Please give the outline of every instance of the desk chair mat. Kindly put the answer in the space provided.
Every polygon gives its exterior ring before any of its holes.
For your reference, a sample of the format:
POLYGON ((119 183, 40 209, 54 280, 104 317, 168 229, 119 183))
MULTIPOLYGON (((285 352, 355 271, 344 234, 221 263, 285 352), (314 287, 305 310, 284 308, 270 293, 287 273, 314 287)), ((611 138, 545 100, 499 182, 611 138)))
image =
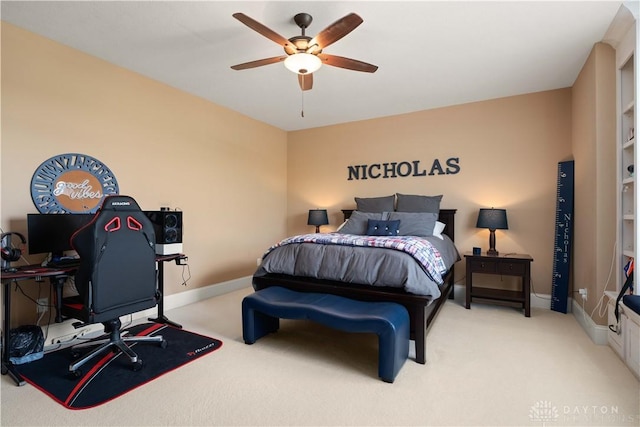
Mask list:
POLYGON ((128 328, 129 335, 152 336, 161 334, 168 343, 167 348, 163 349, 156 343, 137 343, 131 346, 134 351, 145 364, 140 371, 132 371, 129 359, 121 353, 107 352, 95 358, 82 367, 83 376, 79 379, 71 380, 67 375, 69 363, 71 362, 71 349, 67 348, 48 353, 41 359, 30 363, 15 366, 26 381, 49 396, 62 405, 70 409, 86 409, 100 405, 116 398, 202 356, 209 354, 222 346, 222 341, 164 324, 147 323, 128 328))

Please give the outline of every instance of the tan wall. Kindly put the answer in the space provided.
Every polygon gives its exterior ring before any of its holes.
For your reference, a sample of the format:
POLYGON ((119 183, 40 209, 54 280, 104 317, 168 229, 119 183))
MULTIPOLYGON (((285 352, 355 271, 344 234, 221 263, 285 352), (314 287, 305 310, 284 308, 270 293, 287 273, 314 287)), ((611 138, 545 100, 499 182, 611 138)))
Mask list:
MULTIPOLYGON (((189 256, 190 278, 187 287, 181 286, 183 270, 173 265, 166 268, 166 295, 253 274, 256 260, 270 244, 284 237, 286 229, 286 133, 282 131, 157 82, 7 24, 2 23, 2 157, 1 162, 2 230, 26 233, 26 214, 37 212, 30 195, 30 181, 33 173, 42 162, 57 154, 76 152, 90 155, 105 163, 114 173, 119 183, 120 193, 133 196, 145 210, 153 210, 166 205, 184 211, 184 251, 189 256)), ((17 293, 12 317, 33 321, 35 310, 33 304, 17 293)), ((27 281, 23 287, 33 297, 39 286, 27 281)), ((40 262, 44 256, 30 257, 29 262, 40 262)), ((44 296, 49 287, 43 286, 41 291, 44 296)))
MULTIPOLYGON (((496 231, 496 249, 501 252, 529 253, 533 256, 532 273, 533 286, 537 293, 550 294, 554 237, 555 203, 557 163, 571 158, 571 89, 551 91, 480 102, 408 114, 289 133, 288 150, 288 234, 313 231, 306 224, 307 209, 320 207, 329 209, 331 223, 325 230, 335 229, 342 220, 340 209, 356 207, 352 197, 386 196, 397 192, 407 194, 444 195, 441 207, 458 209, 456 220, 456 243, 461 252, 470 251, 473 245, 488 249, 488 231, 474 228, 480 207, 507 208, 509 229, 496 231), (422 167, 429 171, 434 158, 444 163, 450 157, 459 157, 460 172, 456 174, 382 179, 348 180, 348 166, 355 165, 419 160, 422 167)), ((456 279, 461 279, 465 274, 462 262, 456 272, 456 279)))
MULTIPOLYGON (((574 273, 574 291, 585 287, 589 296, 583 307, 597 324, 606 324, 606 310, 594 310, 604 290, 612 267, 616 230, 616 117, 616 84, 615 51, 611 46, 599 42, 594 48, 574 84, 572 92, 572 123, 573 135, 572 148, 576 162, 576 171, 574 273)), ((608 289, 615 290, 615 271, 613 271, 608 289)), ((574 292, 574 298, 582 304, 581 298, 574 292)))
MULTIPOLYGON (((189 256, 192 276, 187 289, 181 286, 181 269, 167 268, 167 294, 249 275, 255 268, 255 259, 271 244, 287 234, 311 231, 306 224, 307 209, 321 207, 329 209, 331 225, 322 230, 334 230, 342 220, 340 209, 355 207, 353 196, 383 196, 397 192, 409 194, 444 194, 442 207, 458 209, 456 239, 461 253, 477 246, 488 249, 488 231, 474 228, 479 207, 507 208, 510 230, 496 231, 499 252, 530 253, 534 259, 532 274, 534 292, 548 295, 551 291, 551 281, 557 162, 572 158, 572 148, 576 150, 577 175, 576 204, 585 203, 587 208, 576 222, 576 270, 585 271, 579 278, 596 277, 601 284, 612 234, 607 227, 608 151, 601 144, 596 150, 593 140, 608 134, 604 127, 591 128, 592 120, 602 120, 603 113, 593 116, 591 89, 568 88, 295 132, 285 132, 4 23, 2 27, 2 230, 26 232, 25 215, 36 210, 30 198, 29 185, 33 172, 44 160, 59 153, 80 152, 99 158, 116 174, 122 194, 132 194, 146 210, 168 205, 185 211, 185 251, 189 256), (457 174, 348 181, 348 166, 390 162, 417 161, 428 173, 435 158, 444 165, 448 158, 458 158, 460 170, 457 174), (598 172, 588 176, 580 158, 598 172), (600 198, 595 201, 584 197, 593 193, 600 198), (259 208, 260 222, 254 219, 259 208), (588 261, 580 261, 586 251, 588 261)), ((33 305, 20 296, 13 318, 33 316, 33 305)), ((462 262, 455 278, 460 281, 465 274, 462 262)), ((594 66, 597 75, 603 75, 602 66, 594 66)), ((582 74, 591 73, 589 63, 582 74)))

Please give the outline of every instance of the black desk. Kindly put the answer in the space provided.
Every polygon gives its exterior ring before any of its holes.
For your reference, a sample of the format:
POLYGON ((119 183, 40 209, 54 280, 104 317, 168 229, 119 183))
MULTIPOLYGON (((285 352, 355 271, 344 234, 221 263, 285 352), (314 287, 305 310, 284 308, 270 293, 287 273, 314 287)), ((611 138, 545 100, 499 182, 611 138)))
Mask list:
MULTIPOLYGON (((18 268, 15 272, 3 271, 1 277, 3 288, 3 338, 1 364, 1 375, 9 374, 19 387, 26 383, 16 370, 10 359, 10 342, 11 284, 17 281, 48 277, 56 292, 56 315, 55 320, 58 324, 63 321, 60 309, 63 285, 66 279, 74 273, 78 266, 53 268, 36 265, 29 265, 18 268)), ((173 254, 171 255, 157 255, 156 260, 158 264, 158 289, 160 293, 160 298, 158 302, 158 317, 150 320, 158 323, 169 324, 179 328, 183 326, 169 320, 164 314, 164 262, 174 261, 179 265, 188 259, 185 254, 173 254)))
POLYGON ((181 261, 185 261, 189 258, 183 254, 174 254, 170 255, 156 255, 156 260, 158 264, 158 289, 161 296, 158 305, 158 314, 156 318, 147 319, 156 323, 168 324, 178 328, 183 328, 180 324, 170 321, 164 314, 164 263, 166 262, 175 261, 177 265, 181 265, 181 261))

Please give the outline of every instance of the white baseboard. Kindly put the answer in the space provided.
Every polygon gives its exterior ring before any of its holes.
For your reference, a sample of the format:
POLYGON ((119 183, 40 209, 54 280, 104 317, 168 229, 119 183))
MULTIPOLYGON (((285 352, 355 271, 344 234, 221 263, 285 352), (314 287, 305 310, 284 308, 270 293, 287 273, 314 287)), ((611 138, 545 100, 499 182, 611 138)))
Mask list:
MULTIPOLYGON (((164 300, 164 309, 169 310, 245 288, 251 286, 251 275, 240 278, 189 290, 167 296, 164 300)), ((104 330, 101 324, 87 326, 76 330, 72 324, 77 320, 70 319, 61 323, 54 323, 49 326, 47 332, 47 326, 42 327, 45 338, 45 351, 56 348, 61 345, 68 344, 78 338, 100 333, 104 330)), ((576 319, 595 344, 602 345, 607 345, 607 327, 597 324, 584 311, 581 306, 570 298, 568 306, 568 313, 573 313, 576 319)), ((531 307, 550 309, 550 295, 541 295, 531 294, 531 307)), ((157 313, 157 309, 155 308, 132 314, 133 321, 146 317, 154 317, 157 313)), ((454 284, 454 295, 463 301, 466 289, 464 284, 454 284)), ((123 316, 123 322, 131 320, 129 316, 123 316)))
MULTIPOLYGON (((544 294, 533 294, 533 292, 530 296, 530 307, 535 308, 550 309, 551 296, 544 294)), ((456 283, 454 286, 454 295, 458 298, 460 298, 463 302, 466 294, 466 288, 465 284, 456 283)), ((568 312, 571 312, 571 304, 568 304, 568 312)))
MULTIPOLYGON (((176 294, 168 295, 164 300, 164 311, 169 310, 245 288, 251 286, 251 276, 247 276, 229 281, 210 285, 201 288, 191 289, 176 294)), ((74 319, 69 319, 61 323, 53 323, 47 326, 41 327, 45 336, 45 351, 53 350, 63 345, 67 345, 79 338, 84 338, 103 333, 103 326, 99 324, 90 325, 77 329, 73 327, 73 323, 78 321, 74 319)), ((147 317, 153 317, 157 315, 157 308, 154 308, 121 317, 121 321, 124 323, 147 317)))
MULTIPOLYGON (((203 287, 185 291, 167 296, 164 300, 164 309, 167 310, 180 307, 210 298, 218 296, 251 286, 252 275, 203 287)), ((156 312, 155 308, 150 310, 152 314, 156 312)))
MULTIPOLYGON (((551 310, 551 295, 545 294, 533 294, 533 292, 530 296, 530 303, 531 307, 547 309, 551 310)), ((569 303, 568 308, 568 312, 571 312, 571 306, 569 303)))
POLYGON ((605 326, 596 324, 593 320, 584 310, 581 305, 571 298, 571 305, 573 308, 574 317, 594 343, 600 345, 608 345, 608 328, 605 326))

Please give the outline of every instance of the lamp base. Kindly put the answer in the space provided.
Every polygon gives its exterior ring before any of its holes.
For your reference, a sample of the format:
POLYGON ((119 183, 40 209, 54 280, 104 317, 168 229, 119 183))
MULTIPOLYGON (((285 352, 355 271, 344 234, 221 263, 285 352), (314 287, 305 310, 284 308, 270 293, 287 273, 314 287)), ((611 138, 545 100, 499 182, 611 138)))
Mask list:
POLYGON ((490 256, 498 256, 498 252, 495 248, 495 229, 490 229, 489 245, 489 249, 487 251, 487 255, 490 256))

